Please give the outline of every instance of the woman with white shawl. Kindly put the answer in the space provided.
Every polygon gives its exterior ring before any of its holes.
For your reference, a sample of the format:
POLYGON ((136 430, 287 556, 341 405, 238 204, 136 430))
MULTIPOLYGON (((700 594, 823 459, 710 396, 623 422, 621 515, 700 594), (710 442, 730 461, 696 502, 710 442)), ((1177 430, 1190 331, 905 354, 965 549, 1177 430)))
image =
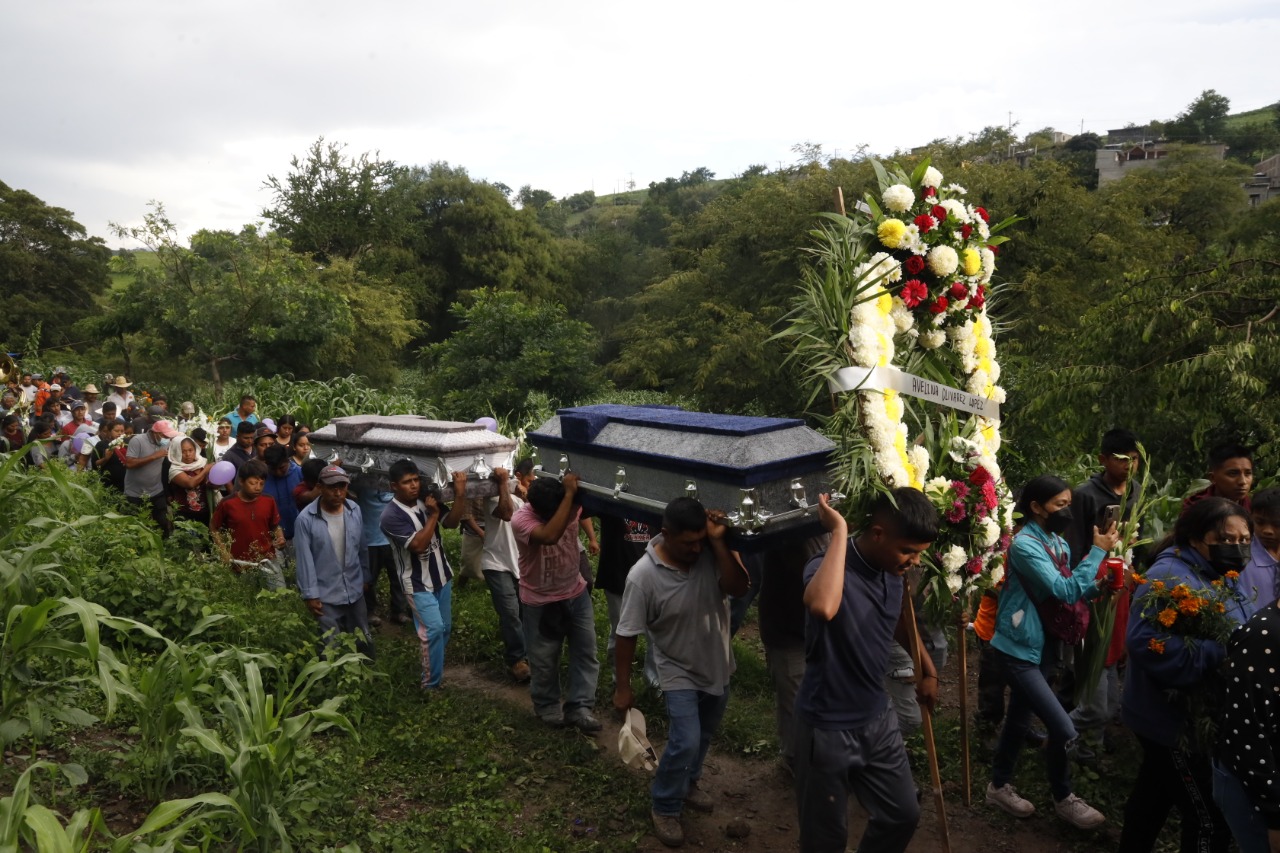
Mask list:
POLYGON ((168 453, 168 495, 176 520, 187 520, 209 525, 211 510, 205 486, 209 472, 213 466, 213 462, 207 462, 200 453, 195 441, 186 435, 170 442, 168 453))

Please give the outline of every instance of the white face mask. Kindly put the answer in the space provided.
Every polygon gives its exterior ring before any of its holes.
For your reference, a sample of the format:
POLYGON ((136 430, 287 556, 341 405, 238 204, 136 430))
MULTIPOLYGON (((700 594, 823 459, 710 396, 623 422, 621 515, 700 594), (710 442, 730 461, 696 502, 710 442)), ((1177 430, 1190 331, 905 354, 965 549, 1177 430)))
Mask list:
POLYGON ((164 448, 168 447, 170 443, 170 438, 161 438, 159 442, 159 447, 164 448))

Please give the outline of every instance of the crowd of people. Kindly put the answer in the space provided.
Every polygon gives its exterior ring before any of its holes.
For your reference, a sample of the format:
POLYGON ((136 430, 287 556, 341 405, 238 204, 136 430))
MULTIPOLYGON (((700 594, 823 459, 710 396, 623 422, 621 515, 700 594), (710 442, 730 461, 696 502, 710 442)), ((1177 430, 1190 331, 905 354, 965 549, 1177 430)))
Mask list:
MULTIPOLYGON (((162 396, 140 406, 124 377, 112 377, 110 398, 99 403, 97 388, 28 375, 4 392, 2 452, 20 452, 29 466, 65 463, 95 472, 169 535, 176 520, 208 525, 216 551, 232 568, 283 588, 291 564, 297 589, 328 640, 348 632, 371 658, 379 582, 387 575, 389 620, 412 625, 420 646, 422 690, 442 689, 455 583, 484 580, 497 618, 502 654, 512 679, 528 685, 534 713, 548 726, 600 732, 595 703, 600 672, 592 590, 602 588, 610 625, 607 662, 617 712, 633 707, 635 669, 666 706, 668 737, 651 785, 651 820, 658 840, 672 847, 684 844, 683 811, 712 811, 716 799, 702 781, 703 762, 726 709, 735 665, 731 640, 753 598, 775 697, 780 763, 794 778, 802 851, 846 851, 848 799, 855 796, 870 815, 859 851, 905 851, 920 818, 919 797, 902 739, 936 703, 946 635, 913 614, 905 577, 931 549, 942 521, 922 492, 903 488, 878 496, 856 529, 821 496, 817 513, 822 532, 773 536, 762 551, 739 554, 728 546, 726 517, 688 497, 674 499, 658 519, 600 517, 600 529, 583 511, 577 474, 539 478, 530 459, 495 471, 496 496, 469 496, 466 472, 434 484, 408 459, 392 464, 383 485, 312 456, 307 427, 288 415, 262 421, 249 394, 207 434, 188 402, 172 417, 162 396), (441 528, 462 528, 462 555, 457 577, 442 545, 441 528), (234 469, 226 480, 214 474, 219 463, 234 469)), ((1054 814, 1076 828, 1096 829, 1105 817, 1073 792, 1072 765, 1096 760, 1122 724, 1135 735, 1144 756, 1124 813, 1121 853, 1151 852, 1171 811, 1179 812, 1183 853, 1226 851, 1234 838, 1244 853, 1280 850, 1280 782, 1276 775, 1280 709, 1270 643, 1280 591, 1280 488, 1253 492, 1252 454, 1236 444, 1216 448, 1209 457, 1209 487, 1187 499, 1170 536, 1133 554, 1121 534, 1143 503, 1134 474, 1143 462, 1137 437, 1122 429, 1102 435, 1098 473, 1075 487, 1052 475, 1037 476, 1018 490, 1016 525, 1001 586, 985 594, 971 625, 980 646, 979 720, 998 733, 985 802, 1021 819, 1037 810, 1013 785, 1020 754, 1029 743, 1042 747, 1054 814), (1227 642, 1180 636, 1145 597, 1160 589, 1228 591, 1222 611, 1239 627, 1227 642), (1077 655, 1088 601, 1114 598, 1112 640, 1096 684, 1072 689, 1085 672, 1077 655), (1212 698, 1217 740, 1194 737, 1202 707, 1186 699, 1212 698)))

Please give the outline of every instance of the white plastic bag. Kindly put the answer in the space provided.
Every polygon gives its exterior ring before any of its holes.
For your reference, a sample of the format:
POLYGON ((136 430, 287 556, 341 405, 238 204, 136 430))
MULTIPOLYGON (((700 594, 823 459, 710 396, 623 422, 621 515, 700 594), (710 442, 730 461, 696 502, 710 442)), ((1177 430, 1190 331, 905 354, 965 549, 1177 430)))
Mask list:
POLYGON ((629 708, 626 713, 625 720, 619 731, 618 746, 620 756, 627 766, 653 773, 657 765, 657 756, 647 737, 645 718, 641 712, 634 708, 629 708))

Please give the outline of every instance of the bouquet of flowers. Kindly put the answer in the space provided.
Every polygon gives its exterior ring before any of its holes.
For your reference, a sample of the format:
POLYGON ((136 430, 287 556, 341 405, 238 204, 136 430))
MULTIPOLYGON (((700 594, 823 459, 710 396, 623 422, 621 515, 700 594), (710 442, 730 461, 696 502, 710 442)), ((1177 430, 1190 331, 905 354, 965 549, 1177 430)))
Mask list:
MULTIPOLYGON (((810 250, 817 263, 803 272, 802 293, 780 338, 792 339, 791 358, 816 380, 812 400, 816 400, 841 368, 891 366, 999 403, 1005 399, 987 305, 998 246, 1008 239, 997 233, 1019 219, 1013 216, 991 226, 989 211, 965 202, 966 189, 947 182, 925 159, 911 174, 873 162, 880 185, 878 195, 867 195, 863 214, 851 217, 828 215, 822 228, 813 232, 817 245, 810 250)), ((1003 573, 1006 538, 1012 525, 1012 503, 996 459, 1000 444, 998 420, 933 410, 891 390, 860 389, 832 401, 833 414, 826 420, 826 431, 837 443, 834 480, 847 495, 906 486, 924 490, 943 517, 943 529, 925 569, 926 606, 937 616, 954 609, 956 597, 993 585, 1003 573), (920 426, 913 439, 908 422, 920 426)))

